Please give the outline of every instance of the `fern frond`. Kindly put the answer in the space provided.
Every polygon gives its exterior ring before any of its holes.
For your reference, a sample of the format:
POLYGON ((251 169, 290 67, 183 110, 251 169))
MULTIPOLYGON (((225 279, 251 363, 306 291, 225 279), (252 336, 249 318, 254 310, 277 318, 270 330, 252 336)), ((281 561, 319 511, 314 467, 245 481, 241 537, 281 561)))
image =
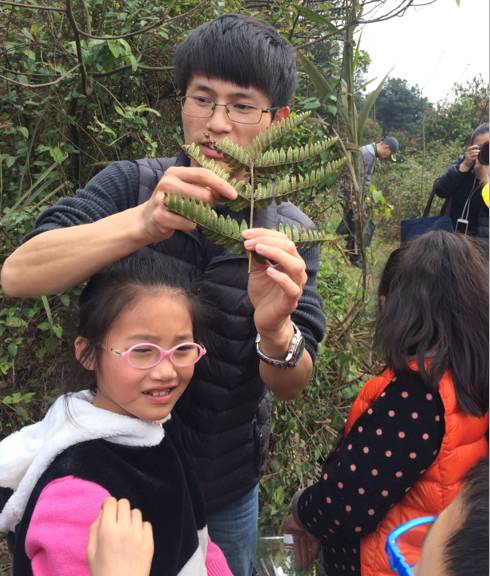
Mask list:
POLYGON ((239 254, 243 252, 243 240, 241 232, 249 226, 245 220, 239 223, 234 219, 227 216, 218 215, 209 205, 195 201, 194 199, 171 193, 167 199, 167 207, 170 211, 180 215, 192 221, 205 230, 207 236, 217 244, 225 247, 231 252, 239 254))
POLYGON ((218 151, 223 153, 227 164, 234 168, 244 168, 248 169, 252 163, 252 159, 248 151, 245 147, 242 147, 232 141, 228 138, 227 138, 215 143, 214 146, 218 151))
POLYGON ((186 154, 202 167, 207 169, 226 181, 236 190, 237 194, 248 202, 250 196, 244 195, 243 191, 247 187, 247 183, 242 180, 239 181, 234 178, 232 178, 227 170, 221 167, 214 161, 205 157, 200 151, 198 146, 194 143, 190 145, 185 145, 181 147, 186 151, 186 154))
POLYGON ((182 148, 190 158, 194 160, 200 166, 205 168, 209 170, 232 185, 235 179, 232 179, 228 171, 221 167, 213 160, 205 157, 201 152, 197 144, 193 143, 189 145, 183 145, 182 148))
POLYGON ((345 158, 341 158, 323 165, 304 176, 287 176, 275 182, 270 182, 266 184, 258 183, 254 197, 256 202, 263 203, 264 201, 269 202, 274 199, 278 199, 281 201, 290 196, 302 190, 312 188, 318 184, 324 179, 340 169, 345 162, 345 158))
POLYGON ((309 229, 301 227, 279 224, 278 231, 284 234, 297 245, 302 246, 309 244, 328 242, 332 242, 333 243, 338 241, 338 236, 337 236, 326 231, 326 229, 309 229))
POLYGON ((285 149, 276 149, 267 151, 256 159, 255 166, 256 170, 273 168, 302 162, 317 155, 333 146, 337 141, 339 137, 331 137, 317 143, 312 144, 308 144, 304 146, 285 149))
POLYGON ((280 122, 276 122, 261 131, 247 148, 248 152, 252 158, 256 158, 268 147, 275 142, 280 139, 286 134, 302 123, 308 118, 310 114, 308 111, 294 116, 291 116, 280 122))

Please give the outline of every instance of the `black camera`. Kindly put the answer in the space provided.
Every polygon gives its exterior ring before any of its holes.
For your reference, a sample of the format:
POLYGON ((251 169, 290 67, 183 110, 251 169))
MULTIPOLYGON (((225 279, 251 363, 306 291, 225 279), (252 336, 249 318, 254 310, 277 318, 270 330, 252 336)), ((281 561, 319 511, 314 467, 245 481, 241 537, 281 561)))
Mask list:
POLYGON ((488 166, 489 164, 489 143, 488 141, 486 142, 480 146, 479 151, 478 160, 481 165, 485 165, 488 166))

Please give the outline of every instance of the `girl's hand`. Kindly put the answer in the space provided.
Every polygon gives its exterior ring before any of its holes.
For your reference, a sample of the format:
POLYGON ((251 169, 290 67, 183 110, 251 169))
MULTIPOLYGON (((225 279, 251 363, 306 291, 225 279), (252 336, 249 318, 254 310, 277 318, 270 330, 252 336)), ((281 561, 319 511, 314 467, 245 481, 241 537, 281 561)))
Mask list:
POLYGON ((154 548, 152 528, 150 522, 143 522, 141 512, 137 509, 130 509, 129 501, 125 499, 117 500, 111 497, 104 501, 101 513, 98 518, 90 527, 87 554, 91 576, 149 576, 154 548))
POLYGON ((292 515, 288 515, 284 521, 282 527, 284 533, 291 534, 293 538, 294 554, 296 566, 298 570, 306 569, 311 566, 318 556, 320 549, 320 542, 313 536, 309 533, 303 530, 297 523, 292 515))

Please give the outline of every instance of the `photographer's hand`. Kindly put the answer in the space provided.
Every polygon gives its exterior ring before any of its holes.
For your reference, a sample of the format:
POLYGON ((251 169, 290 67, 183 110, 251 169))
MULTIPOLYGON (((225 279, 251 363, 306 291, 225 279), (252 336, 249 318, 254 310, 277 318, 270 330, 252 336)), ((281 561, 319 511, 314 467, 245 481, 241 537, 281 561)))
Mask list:
POLYGON ((480 149, 478 145, 471 145, 466 148, 463 161, 459 164, 459 171, 464 173, 469 172, 473 168, 474 164, 478 157, 480 149))

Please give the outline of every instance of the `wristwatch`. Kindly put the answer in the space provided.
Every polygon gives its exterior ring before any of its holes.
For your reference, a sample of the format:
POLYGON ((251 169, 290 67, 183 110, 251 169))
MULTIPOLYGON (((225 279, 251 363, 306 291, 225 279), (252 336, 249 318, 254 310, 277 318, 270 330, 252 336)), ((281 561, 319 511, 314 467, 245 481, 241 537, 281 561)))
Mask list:
POLYGON ((292 368, 296 366, 301 358, 305 348, 305 340, 299 328, 292 321, 294 332, 284 359, 276 359, 268 356, 261 350, 261 337, 259 333, 257 333, 256 340, 256 351, 259 358, 266 363, 277 368, 292 368))

